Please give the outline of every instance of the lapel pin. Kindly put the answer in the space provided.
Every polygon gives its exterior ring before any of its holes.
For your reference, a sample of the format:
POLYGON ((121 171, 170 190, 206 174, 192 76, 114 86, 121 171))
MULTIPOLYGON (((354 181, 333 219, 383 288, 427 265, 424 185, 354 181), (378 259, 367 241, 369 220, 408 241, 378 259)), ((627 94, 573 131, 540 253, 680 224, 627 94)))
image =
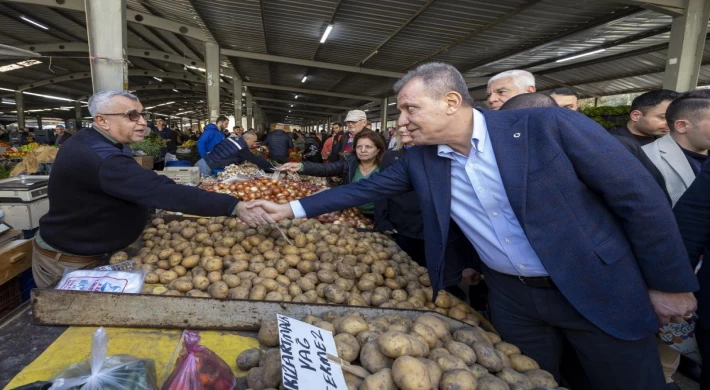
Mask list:
POLYGON ((515 138, 519 138, 521 135, 520 133, 516 133, 512 136, 515 138))

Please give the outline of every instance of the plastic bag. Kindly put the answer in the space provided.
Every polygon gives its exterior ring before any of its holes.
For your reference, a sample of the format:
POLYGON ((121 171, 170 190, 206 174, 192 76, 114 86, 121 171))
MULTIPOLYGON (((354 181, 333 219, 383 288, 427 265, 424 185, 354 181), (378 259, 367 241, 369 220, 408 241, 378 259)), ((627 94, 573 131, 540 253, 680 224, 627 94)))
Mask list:
POLYGON ((167 164, 167 162, 178 161, 178 159, 176 155, 170 153, 166 153, 164 160, 167 164))
POLYGON ((108 271, 77 269, 66 269, 62 278, 55 289, 65 290, 103 292, 120 293, 141 293, 146 272, 145 270, 125 271, 108 271))
POLYGON ((184 334, 184 341, 183 348, 178 358, 173 371, 161 387, 161 390, 231 390, 236 384, 236 379, 227 363, 209 349, 199 344, 200 336, 194 332, 186 331, 184 334))
POLYGON ((94 333, 90 359, 70 366, 52 378, 53 384, 49 390, 157 390, 155 367, 153 360, 136 358, 128 355, 119 355, 107 356, 108 342, 108 336, 102 326, 94 333))

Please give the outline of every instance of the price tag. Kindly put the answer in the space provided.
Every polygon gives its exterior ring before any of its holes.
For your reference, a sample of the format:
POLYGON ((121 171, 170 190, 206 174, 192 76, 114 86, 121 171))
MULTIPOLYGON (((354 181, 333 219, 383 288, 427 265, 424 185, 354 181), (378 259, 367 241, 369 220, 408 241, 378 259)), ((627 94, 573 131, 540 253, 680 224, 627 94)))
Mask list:
POLYGON ((300 321, 277 314, 278 329, 280 343, 283 383, 285 388, 291 390, 304 390, 315 389, 334 390, 338 389, 346 390, 347 388, 341 367, 328 358, 328 353, 337 357, 337 351, 332 333, 300 321))

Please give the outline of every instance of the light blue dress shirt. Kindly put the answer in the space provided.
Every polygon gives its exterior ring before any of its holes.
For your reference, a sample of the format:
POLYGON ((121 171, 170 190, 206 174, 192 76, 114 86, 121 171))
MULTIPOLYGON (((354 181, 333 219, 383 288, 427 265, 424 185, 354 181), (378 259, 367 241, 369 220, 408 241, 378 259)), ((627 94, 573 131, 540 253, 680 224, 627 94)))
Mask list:
POLYGON ((452 150, 448 145, 438 145, 438 156, 451 159, 451 216, 475 248, 483 261, 489 268, 505 274, 525 276, 547 276, 548 274, 529 242, 513 210, 506 193, 488 133, 486 121, 482 114, 473 109, 473 126, 472 147, 468 156, 464 156, 452 150))
MULTIPOLYGON (((438 156, 451 159, 451 216, 475 248, 481 259, 490 269, 506 274, 533 277, 549 275, 540 261, 515 215, 505 191, 493 149, 488 137, 487 125, 482 114, 473 109, 473 126, 472 147, 468 156, 461 155, 446 145, 438 145, 438 156)), ((298 200, 290 203, 296 218, 306 217, 305 211, 298 200)))

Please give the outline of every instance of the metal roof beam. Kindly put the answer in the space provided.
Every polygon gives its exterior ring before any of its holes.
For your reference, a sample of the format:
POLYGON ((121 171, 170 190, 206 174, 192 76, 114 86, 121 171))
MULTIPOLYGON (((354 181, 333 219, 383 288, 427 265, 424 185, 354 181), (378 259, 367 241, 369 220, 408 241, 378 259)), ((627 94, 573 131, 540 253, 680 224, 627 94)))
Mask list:
POLYGON ((339 64, 308 60, 258 53, 228 49, 220 49, 222 55, 234 57, 289 64, 310 67, 320 68, 339 71, 392 78, 401 78, 405 74, 400 72, 393 72, 381 70, 339 64))
POLYGON ((684 0, 611 0, 617 3, 624 3, 638 6, 663 14, 671 16, 680 16, 684 13, 686 5, 684 0))
MULTIPOLYGON (((161 83, 161 84, 142 85, 136 86, 129 86, 129 90, 137 92, 139 91, 154 90, 167 90, 176 89, 178 90, 197 91, 197 92, 202 91, 204 92, 204 86, 188 86, 182 85, 161 83)), ((228 90, 226 91, 222 90, 219 94, 225 94, 232 97, 232 91, 228 90)))
POLYGON ((264 101, 282 103, 298 105, 312 106, 316 107, 337 109, 348 110, 352 109, 352 107, 332 105, 312 103, 302 101, 294 100, 293 101, 287 100, 278 99, 261 97, 254 96, 254 100, 260 101, 264 101))
POLYGON ((360 100, 379 102, 381 98, 369 96, 355 95, 329 92, 317 90, 306 89, 266 84, 248 82, 244 82, 244 86, 260 89, 267 89, 285 91, 298 93, 319 95, 342 98, 360 100))
POLYGON ((269 106, 259 106, 263 109, 277 110, 298 113, 324 114, 333 115, 336 113, 331 113, 319 111, 311 110, 307 110, 292 108, 283 107, 269 106))
MULTIPOLYGON (((138 77, 136 76, 154 77, 172 79, 177 79, 190 82, 205 83, 205 78, 200 76, 191 75, 178 72, 170 72, 152 71, 136 69, 131 69, 128 73, 129 76, 138 77)), ((70 74, 49 78, 28 83, 18 86, 16 90, 26 90, 47 85, 60 83, 63 82, 91 78, 90 72, 77 72, 70 74)), ((229 89, 230 85, 226 83, 221 83, 220 88, 229 89)), ((184 88, 184 86, 179 86, 174 89, 179 89, 184 88)))
POLYGON ((266 110, 261 110, 266 114, 271 115, 275 115, 280 117, 284 117, 289 116, 294 117, 294 119, 302 118, 306 118, 325 119, 333 116, 335 114, 329 113, 325 113, 322 115, 306 115, 300 114, 288 115, 289 113, 285 113, 280 111, 266 110))
MULTIPOLYGON (((158 17, 147 13, 126 9, 126 16, 127 21, 157 28, 192 37, 201 41, 209 41, 213 40, 198 26, 180 23, 164 18, 158 17)), ((4 2, 12 2, 30 4, 71 10, 85 12, 84 0, 64 0, 60 2, 56 0, 4 0, 4 2)))
POLYGON ((584 31, 598 27, 632 15, 642 11, 639 7, 630 7, 625 9, 592 21, 591 22, 569 30, 566 30, 553 36, 549 37, 544 40, 535 42, 521 48, 517 48, 499 55, 495 59, 491 58, 463 67, 467 72, 499 62, 503 60, 517 55, 522 54, 534 49, 541 48, 552 43, 569 37, 584 31))
MULTIPOLYGON (((204 69, 204 62, 198 60, 185 57, 175 54, 156 50, 127 48, 127 52, 128 56, 157 60, 178 64, 186 66, 191 66, 204 69)), ((76 42, 57 42, 59 43, 39 44, 25 45, 19 47, 24 49, 39 53, 46 52, 84 52, 88 53, 88 44, 76 42)), ((230 68, 221 67, 220 70, 221 75, 233 77, 240 77, 230 68)))
POLYGON ((88 70, 87 72, 78 72, 69 74, 36 81, 17 86, 16 90, 21 91, 52 84, 83 79, 87 79, 91 78, 91 74, 88 70))

